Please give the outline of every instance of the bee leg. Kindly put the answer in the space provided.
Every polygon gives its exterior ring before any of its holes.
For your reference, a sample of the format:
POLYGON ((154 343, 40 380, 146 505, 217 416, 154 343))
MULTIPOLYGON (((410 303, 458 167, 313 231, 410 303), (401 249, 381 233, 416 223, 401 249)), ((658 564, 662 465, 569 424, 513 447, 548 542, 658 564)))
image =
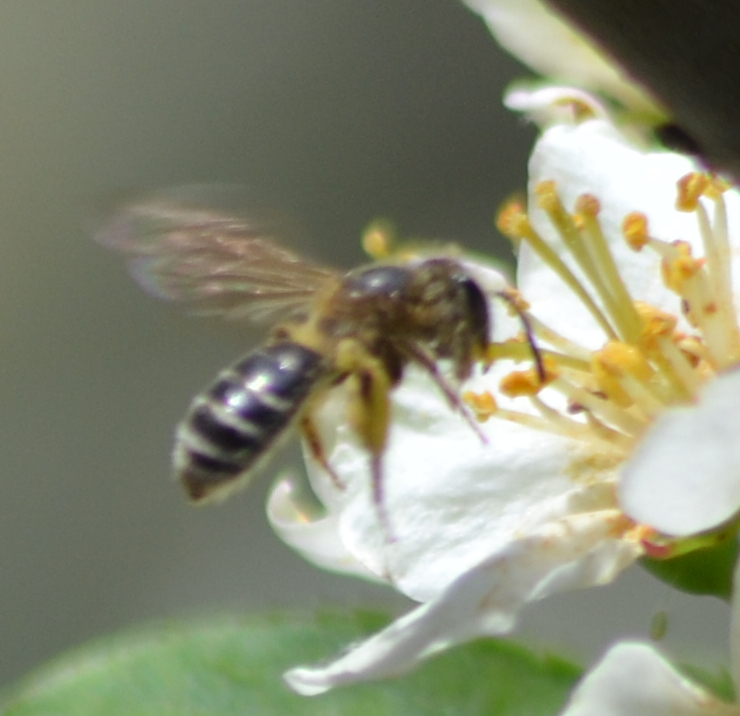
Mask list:
POLYGON ((330 464, 328 460, 317 428, 313 420, 308 413, 301 418, 300 429, 302 435, 313 457, 329 475, 335 486, 340 490, 346 489, 344 483, 330 464))
POLYGON ((411 345, 406 345, 405 350, 412 360, 423 367, 434 381, 440 390, 447 399, 453 409, 460 413, 484 445, 488 443, 488 439, 481 429, 475 418, 467 407, 454 388, 439 371, 436 363, 426 353, 415 346, 411 345))
POLYGON ((380 524, 385 535, 386 542, 390 544, 396 541, 396 537, 392 530, 390 517, 388 513, 385 501, 384 484, 382 470, 382 456, 371 454, 371 472, 373 492, 373 501, 377 513, 377 517, 380 524))
POLYGON ((382 459, 386 446, 390 421, 391 402, 390 404, 391 379, 381 361, 370 355, 356 341, 346 340, 340 346, 338 352, 339 367, 350 375, 347 387, 352 391, 348 407, 348 420, 370 456, 372 495, 378 518, 386 537, 388 544, 395 541, 385 501, 384 481, 382 465, 382 459))

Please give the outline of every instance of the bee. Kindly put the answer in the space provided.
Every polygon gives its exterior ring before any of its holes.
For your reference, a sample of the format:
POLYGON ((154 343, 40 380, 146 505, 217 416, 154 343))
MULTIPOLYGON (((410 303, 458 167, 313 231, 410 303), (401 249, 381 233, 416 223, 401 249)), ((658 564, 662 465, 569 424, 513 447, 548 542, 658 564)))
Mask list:
POLYGON ((312 415, 331 389, 342 384, 348 390, 348 421, 368 455, 374 504, 387 533, 391 530, 384 510, 382 464, 391 418, 391 395, 410 363, 427 371, 449 403, 485 439, 459 396, 458 386, 470 376, 476 363, 485 360, 491 329, 487 295, 458 259, 442 256, 373 263, 344 273, 313 263, 281 245, 248 219, 173 199, 155 197, 125 206, 96 237, 101 243, 127 254, 134 276, 143 287, 161 297, 188 302, 200 312, 269 324, 273 327, 264 344, 221 372, 192 402, 175 434, 173 469, 193 503, 217 502, 245 484, 269 461, 285 438, 297 427, 313 455, 340 488, 343 482, 330 466, 312 415), (450 364, 449 378, 439 370, 440 360, 450 364))

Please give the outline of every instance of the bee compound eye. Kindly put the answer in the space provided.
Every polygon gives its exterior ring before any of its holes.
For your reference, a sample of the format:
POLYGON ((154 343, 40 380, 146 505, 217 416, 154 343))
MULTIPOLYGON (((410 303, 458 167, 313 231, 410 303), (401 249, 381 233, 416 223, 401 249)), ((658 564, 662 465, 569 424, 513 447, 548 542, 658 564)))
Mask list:
POLYGON ((473 332, 479 342, 485 343, 489 340, 490 322, 490 318, 488 306, 488 301, 484 292, 477 282, 468 276, 463 276, 459 283, 465 295, 468 313, 468 318, 473 332))

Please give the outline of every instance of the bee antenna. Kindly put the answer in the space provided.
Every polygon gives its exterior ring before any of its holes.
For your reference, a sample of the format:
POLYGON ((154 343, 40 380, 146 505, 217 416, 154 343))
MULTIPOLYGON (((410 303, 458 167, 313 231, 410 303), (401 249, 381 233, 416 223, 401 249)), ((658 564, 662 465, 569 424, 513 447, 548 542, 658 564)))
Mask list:
POLYGON ((496 295, 509 305, 515 311, 521 322, 529 345, 532 351, 533 357, 536 367, 538 376, 540 383, 544 384, 547 379, 543 356, 536 343, 531 322, 524 311, 519 304, 516 298, 506 291, 496 292, 496 295))

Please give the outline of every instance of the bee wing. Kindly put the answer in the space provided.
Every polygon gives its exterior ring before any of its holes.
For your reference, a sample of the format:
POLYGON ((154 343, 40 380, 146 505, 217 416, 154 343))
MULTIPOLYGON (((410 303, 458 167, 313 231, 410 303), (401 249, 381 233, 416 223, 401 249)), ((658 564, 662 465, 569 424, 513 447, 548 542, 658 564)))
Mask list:
POLYGON ((300 312, 320 288, 339 276, 335 271, 311 262, 267 237, 257 224, 239 216, 175 200, 153 199, 131 204, 120 211, 96 235, 95 240, 128 256, 132 275, 146 291, 161 298, 189 302, 198 313, 217 314, 223 317, 265 322, 300 312))

